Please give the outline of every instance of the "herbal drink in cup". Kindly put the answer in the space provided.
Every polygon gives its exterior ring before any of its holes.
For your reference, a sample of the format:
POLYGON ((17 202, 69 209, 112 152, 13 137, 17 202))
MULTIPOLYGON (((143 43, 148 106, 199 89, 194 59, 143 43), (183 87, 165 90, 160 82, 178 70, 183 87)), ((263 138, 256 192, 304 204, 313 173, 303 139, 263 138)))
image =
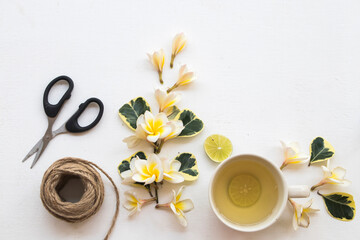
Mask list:
POLYGON ((298 186, 288 188, 279 169, 267 160, 255 155, 237 155, 225 161, 219 165, 210 183, 209 194, 210 202, 213 209, 218 218, 226 225, 236 230, 250 232, 260 230, 269 226, 276 221, 281 214, 286 204, 288 194, 294 197, 307 197, 310 189, 306 186, 298 186))

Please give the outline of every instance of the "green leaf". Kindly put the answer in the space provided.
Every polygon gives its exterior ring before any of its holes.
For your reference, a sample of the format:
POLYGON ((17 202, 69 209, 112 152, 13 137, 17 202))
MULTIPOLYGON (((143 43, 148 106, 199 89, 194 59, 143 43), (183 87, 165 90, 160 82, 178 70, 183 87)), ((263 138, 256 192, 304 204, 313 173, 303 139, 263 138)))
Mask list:
POLYGON ((191 153, 181 153, 174 159, 177 160, 181 163, 181 168, 180 166, 179 172, 183 175, 185 180, 188 181, 193 181, 197 179, 199 174, 196 160, 195 156, 191 153))
POLYGON ((323 195, 318 192, 319 195, 322 196, 326 206, 327 211, 333 218, 344 221, 351 221, 354 217, 356 212, 355 203, 353 199, 353 196, 347 193, 340 192, 330 193, 332 194, 323 195))
POLYGON ((169 108, 168 107, 165 111, 165 115, 166 114, 168 119, 171 120, 175 118, 180 112, 180 109, 178 107, 174 106, 173 106, 169 108))
POLYGON ((147 157, 145 153, 141 151, 135 153, 128 158, 123 160, 118 166, 118 172, 120 175, 121 177, 121 173, 123 173, 125 171, 130 170, 130 163, 131 159, 138 156, 141 159, 147 160, 147 157))
POLYGON ((321 137, 316 137, 312 142, 310 147, 310 151, 311 155, 309 165, 314 163, 319 162, 325 161, 329 159, 334 155, 335 151, 331 144, 321 137))
POLYGON ((140 115, 144 114, 146 110, 151 111, 149 104, 141 97, 132 100, 128 103, 124 104, 119 110, 119 115, 126 125, 133 130, 135 130, 137 126, 136 123, 137 120, 140 115))
POLYGON ((119 174, 120 174, 125 171, 130 170, 130 163, 128 161, 124 160, 120 163, 122 164, 119 164, 118 168, 119 174))
POLYGON ((203 122, 191 111, 187 109, 184 109, 177 115, 175 119, 177 120, 181 120, 183 123, 184 127, 183 131, 179 134, 179 137, 191 137, 196 135, 202 131, 204 126, 203 122))

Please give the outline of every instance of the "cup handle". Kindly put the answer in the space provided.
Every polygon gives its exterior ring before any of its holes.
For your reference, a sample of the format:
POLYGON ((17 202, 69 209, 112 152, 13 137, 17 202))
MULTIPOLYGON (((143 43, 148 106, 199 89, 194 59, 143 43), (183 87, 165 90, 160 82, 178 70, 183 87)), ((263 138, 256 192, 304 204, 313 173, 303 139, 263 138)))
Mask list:
POLYGON ((289 198, 304 198, 309 197, 310 193, 310 187, 306 185, 295 185, 293 186, 289 186, 288 189, 288 194, 289 198))

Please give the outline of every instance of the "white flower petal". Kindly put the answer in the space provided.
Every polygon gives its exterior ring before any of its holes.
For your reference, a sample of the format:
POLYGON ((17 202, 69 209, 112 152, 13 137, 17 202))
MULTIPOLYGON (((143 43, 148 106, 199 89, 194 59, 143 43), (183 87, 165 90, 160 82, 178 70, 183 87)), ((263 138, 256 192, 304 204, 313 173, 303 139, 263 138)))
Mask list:
POLYGON ((127 201, 136 202, 137 202, 137 199, 135 193, 132 193, 128 191, 127 190, 124 194, 124 196, 127 201))
POLYGON ((132 177, 132 179, 136 182, 142 182, 142 183, 146 181, 149 177, 147 176, 145 176, 139 173, 135 173, 132 177))
MULTIPOLYGON (((145 123, 149 128, 153 128, 152 127, 154 120, 154 116, 150 111, 146 110, 144 117, 145 119, 145 123)), ((145 128, 144 130, 146 130, 145 128)))
POLYGON ((179 86, 183 86, 188 84, 195 80, 195 76, 193 72, 188 72, 186 65, 184 65, 180 68, 179 73, 179 75, 178 79, 176 83, 179 86))
POLYGON ((135 208, 131 211, 130 212, 128 215, 129 217, 132 216, 137 213, 140 212, 140 208, 135 208))
POLYGON ((147 135, 142 126, 140 125, 142 124, 140 124, 135 131, 135 136, 140 140, 145 140, 147 135))
POLYGON ((136 123, 138 127, 140 124, 144 124, 145 122, 145 118, 144 114, 141 114, 138 118, 136 123))
POLYGON ((332 184, 342 184, 342 180, 337 179, 333 178, 327 178, 326 177, 325 182, 332 184))
POLYGON ((184 212, 188 212, 191 211, 194 207, 194 205, 191 199, 187 199, 177 202, 176 207, 182 211, 184 212))
POLYGON ((304 210, 305 209, 311 207, 312 203, 313 203, 313 199, 310 199, 309 201, 304 204, 303 205, 304 210))
POLYGON ((137 207, 135 206, 134 205, 134 204, 128 201, 126 201, 123 203, 123 207, 129 211, 134 209, 135 208, 137 207))
POLYGON ((165 158, 161 158, 161 164, 164 172, 169 172, 171 170, 170 167, 170 162, 169 160, 165 158))
POLYGON ((289 147, 287 147, 285 151, 285 155, 287 159, 294 158, 296 156, 297 152, 293 149, 289 147))
POLYGON ((135 182, 132 177, 132 176, 128 177, 127 177, 122 180, 122 184, 126 184, 124 185, 128 184, 135 183, 135 182))
POLYGON ((171 132, 171 127, 169 125, 165 125, 164 127, 163 125, 162 132, 160 134, 159 138, 162 139, 168 136, 171 132))
POLYGON ((164 100, 166 96, 166 92, 163 90, 159 88, 155 90, 155 97, 158 103, 164 102, 164 100))
POLYGON ((162 113, 157 114, 155 118, 155 122, 157 120, 161 120, 162 124, 165 125, 168 121, 168 119, 165 113, 161 112, 162 113))
POLYGON ((133 173, 135 170, 135 163, 136 159, 137 159, 141 160, 138 158, 132 158, 130 161, 130 169, 133 173))
POLYGON ((332 172, 335 176, 333 176, 337 179, 341 179, 340 180, 344 179, 346 172, 347 171, 343 168, 341 167, 337 167, 333 169, 332 172))
POLYGON ((172 160, 170 163, 170 170, 175 171, 179 171, 179 170, 181 166, 181 162, 177 160, 172 160))
POLYGON ((180 78, 183 74, 184 76, 184 73, 188 72, 188 70, 187 65, 182 65, 179 70, 179 76, 180 78))
MULTIPOLYGON (((180 97, 179 95, 175 93, 171 93, 169 94, 164 90, 160 89, 156 89, 155 94, 156 99, 159 105, 160 112, 162 112, 166 109, 170 107, 175 105, 180 99, 180 97)), ((166 120, 167 122, 167 117, 166 120)))
POLYGON ((298 142, 292 142, 288 144, 288 147, 292 149, 295 153, 298 153, 300 149, 299 144, 298 142))
POLYGON ((309 160, 310 158, 310 156, 305 154, 299 154, 296 156, 296 160, 300 161, 304 161, 305 162, 309 160))
POLYGON ((299 226, 306 228, 309 226, 310 222, 308 215, 305 213, 303 213, 299 220, 299 226))
POLYGON ((174 202, 172 203, 176 202, 177 194, 174 189, 172 189, 173 197, 171 202, 174 202))
POLYGON ((178 34, 174 37, 172 45, 172 55, 176 55, 183 50, 183 49, 186 45, 186 43, 187 41, 185 36, 184 33, 179 33, 181 34, 178 34))
POLYGON ((154 182, 156 178, 156 175, 155 174, 150 177, 151 178, 146 179, 144 183, 145 185, 150 184, 154 182))
POLYGON ((180 224, 184 227, 188 226, 187 225, 187 221, 185 215, 181 214, 177 215, 176 215, 178 219, 180 224))
POLYGON ((318 209, 308 208, 306 210, 307 213, 314 213, 321 210, 318 209))
POLYGON ((298 225, 297 214, 295 210, 293 217, 293 221, 292 222, 294 230, 297 230, 298 229, 298 225))
POLYGON ((325 166, 321 166, 324 174, 324 177, 330 177, 332 175, 330 170, 326 167, 325 166))
POLYGON ((170 208, 173 212, 175 215, 179 215, 179 213, 176 208, 174 204, 172 203, 170 203, 170 208))
POLYGON ((122 139, 124 140, 122 141, 126 143, 128 148, 132 148, 138 145, 140 142, 141 141, 137 136, 133 135, 131 136, 130 136, 126 138, 122 139))
POLYGON ((159 139, 160 135, 160 133, 155 134, 157 135, 149 135, 147 136, 147 140, 151 142, 155 142, 159 139))
POLYGON ((179 201, 182 195, 183 189, 184 191, 185 186, 181 186, 178 191, 176 195, 176 201, 179 201))
POLYGON ((132 177, 133 173, 130 169, 125 171, 124 170, 121 174, 120 172, 120 176, 124 179, 130 177, 132 177))
POLYGON ((180 183, 184 181, 184 179, 183 175, 177 172, 176 172, 170 171, 172 172, 164 173, 164 179, 169 182, 172 183, 177 184, 175 183, 180 183))
POLYGON ((152 63, 153 67, 158 71, 162 71, 165 59, 165 55, 163 49, 159 50, 161 51, 156 52, 156 51, 152 54, 147 54, 151 63, 152 63))
POLYGON ((136 171, 139 173, 143 174, 147 172, 147 160, 144 160, 139 159, 135 160, 135 163, 134 163, 136 171))
POLYGON ((157 154, 151 153, 153 154, 149 154, 148 158, 147 162, 148 160, 148 164, 154 164, 152 163, 156 164, 160 164, 161 163, 160 159, 157 154))

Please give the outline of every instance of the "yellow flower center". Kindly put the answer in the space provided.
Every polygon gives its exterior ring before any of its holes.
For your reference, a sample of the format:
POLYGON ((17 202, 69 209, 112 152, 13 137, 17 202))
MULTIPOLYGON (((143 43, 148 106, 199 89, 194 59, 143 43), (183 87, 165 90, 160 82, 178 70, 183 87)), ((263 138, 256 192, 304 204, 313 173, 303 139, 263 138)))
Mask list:
POLYGON ((154 135, 161 134, 163 131, 163 125, 164 125, 162 120, 160 119, 156 119, 155 121, 152 119, 151 119, 147 122, 149 123, 145 125, 145 129, 144 130, 148 132, 150 135, 154 135))

